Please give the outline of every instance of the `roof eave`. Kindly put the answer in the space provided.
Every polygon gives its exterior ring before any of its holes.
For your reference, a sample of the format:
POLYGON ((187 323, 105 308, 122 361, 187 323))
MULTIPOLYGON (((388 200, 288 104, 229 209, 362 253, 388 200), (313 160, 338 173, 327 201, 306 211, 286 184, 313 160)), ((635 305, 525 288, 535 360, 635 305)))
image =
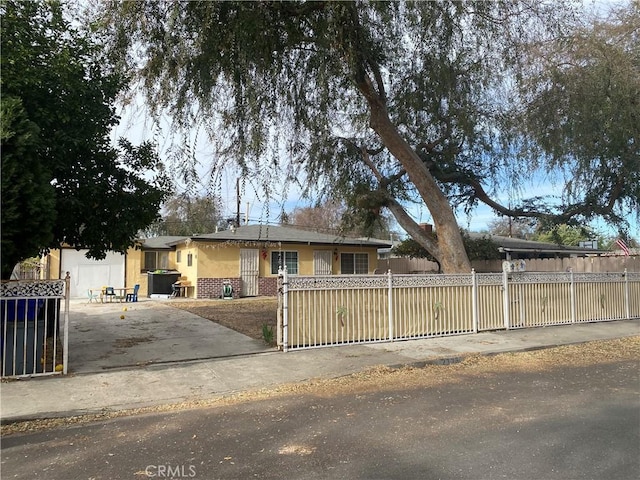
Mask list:
POLYGON ((547 248, 549 249, 541 248, 528 248, 506 247, 499 247, 498 250, 502 252, 532 253, 548 253, 563 254, 561 253, 570 254, 599 255, 607 252, 602 250, 598 250, 572 249, 557 249, 547 248))

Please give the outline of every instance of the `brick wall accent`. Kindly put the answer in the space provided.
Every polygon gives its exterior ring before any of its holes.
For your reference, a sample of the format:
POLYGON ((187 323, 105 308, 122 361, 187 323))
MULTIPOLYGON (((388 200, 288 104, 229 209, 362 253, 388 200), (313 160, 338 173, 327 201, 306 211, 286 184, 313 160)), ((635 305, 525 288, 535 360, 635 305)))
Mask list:
POLYGON ((259 277, 258 289, 259 295, 266 296, 277 296, 278 278, 276 277, 259 277))
POLYGON ((233 298, 239 298, 241 290, 240 279, 238 278, 199 278, 197 282, 198 286, 198 298, 221 298, 223 290, 224 282, 225 280, 229 280, 233 289, 233 298))
MULTIPOLYGON (((197 282, 198 286, 198 298, 220 298, 222 294, 225 279, 230 281, 233 289, 233 298, 239 298, 241 290, 241 282, 240 278, 199 278, 197 282)), ((258 279, 258 294, 262 296, 277 296, 277 277, 262 277, 258 279)))

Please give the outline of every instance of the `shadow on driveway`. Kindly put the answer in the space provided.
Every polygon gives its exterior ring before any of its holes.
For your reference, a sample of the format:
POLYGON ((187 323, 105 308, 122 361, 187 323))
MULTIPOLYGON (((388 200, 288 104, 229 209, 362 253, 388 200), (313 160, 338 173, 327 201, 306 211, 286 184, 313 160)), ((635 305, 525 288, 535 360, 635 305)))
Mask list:
POLYGON ((69 350, 69 373, 86 373, 103 372, 111 369, 136 367, 150 364, 180 362, 240 355, 273 350, 262 341, 256 340, 193 314, 167 305, 160 301, 144 299, 134 303, 95 303, 87 304, 85 300, 73 299, 70 303, 69 350))

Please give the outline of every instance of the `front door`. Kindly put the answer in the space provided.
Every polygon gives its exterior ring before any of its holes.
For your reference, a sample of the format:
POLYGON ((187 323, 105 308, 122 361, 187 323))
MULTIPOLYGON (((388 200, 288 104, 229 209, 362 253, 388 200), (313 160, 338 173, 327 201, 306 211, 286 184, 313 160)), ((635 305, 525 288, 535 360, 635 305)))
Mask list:
POLYGON ((319 251, 314 251, 314 275, 332 275, 332 252, 328 250, 321 250, 319 251))
POLYGON ((259 249, 240 249, 240 269, 241 291, 241 296, 245 297, 258 295, 258 281, 259 259, 259 249))

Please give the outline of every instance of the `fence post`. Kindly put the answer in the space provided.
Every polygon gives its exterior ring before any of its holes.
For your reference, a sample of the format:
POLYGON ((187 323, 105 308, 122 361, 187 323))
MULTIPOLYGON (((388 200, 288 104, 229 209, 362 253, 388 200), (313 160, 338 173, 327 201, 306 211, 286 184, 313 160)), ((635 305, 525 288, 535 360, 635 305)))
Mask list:
POLYGON ((283 281, 281 269, 279 267, 278 271, 277 284, 277 311, 276 328, 277 336, 276 342, 278 350, 282 349, 283 342, 282 339, 282 316, 283 296, 282 283, 283 281))
POLYGON ((473 329, 474 333, 478 333, 479 312, 478 309, 478 291, 477 278, 476 274, 475 269, 471 269, 472 283, 472 315, 473 329))
POLYGON ((283 280, 282 282, 283 308, 282 316, 283 328, 283 351, 286 352, 288 351, 288 280, 287 269, 285 265, 279 272, 282 276, 283 280))
MULTIPOLYGON (((65 296, 64 323, 63 353, 63 374, 67 376, 68 370, 69 339, 69 324, 70 288, 70 273, 66 271, 65 284, 65 290, 64 288, 65 296)), ((55 358, 53 364, 55 370, 55 358)))
POLYGON ((569 272, 570 274, 570 290, 571 312, 571 319, 572 323, 575 323, 577 318, 576 309, 576 300, 575 283, 573 269, 570 268, 569 272))
POLYGON ((391 269, 389 269, 387 273, 388 283, 388 310, 389 340, 392 341, 394 340, 394 330, 393 325, 394 327, 393 306, 393 278, 391 269))
POLYGON ((508 273, 503 269, 503 305, 504 323, 505 329, 509 330, 510 326, 510 298, 509 294, 508 273))
POLYGON ((626 318, 629 319, 631 318, 630 301, 629 287, 628 272, 626 268, 625 267, 624 273, 625 285, 624 290, 625 288, 625 308, 626 318))

